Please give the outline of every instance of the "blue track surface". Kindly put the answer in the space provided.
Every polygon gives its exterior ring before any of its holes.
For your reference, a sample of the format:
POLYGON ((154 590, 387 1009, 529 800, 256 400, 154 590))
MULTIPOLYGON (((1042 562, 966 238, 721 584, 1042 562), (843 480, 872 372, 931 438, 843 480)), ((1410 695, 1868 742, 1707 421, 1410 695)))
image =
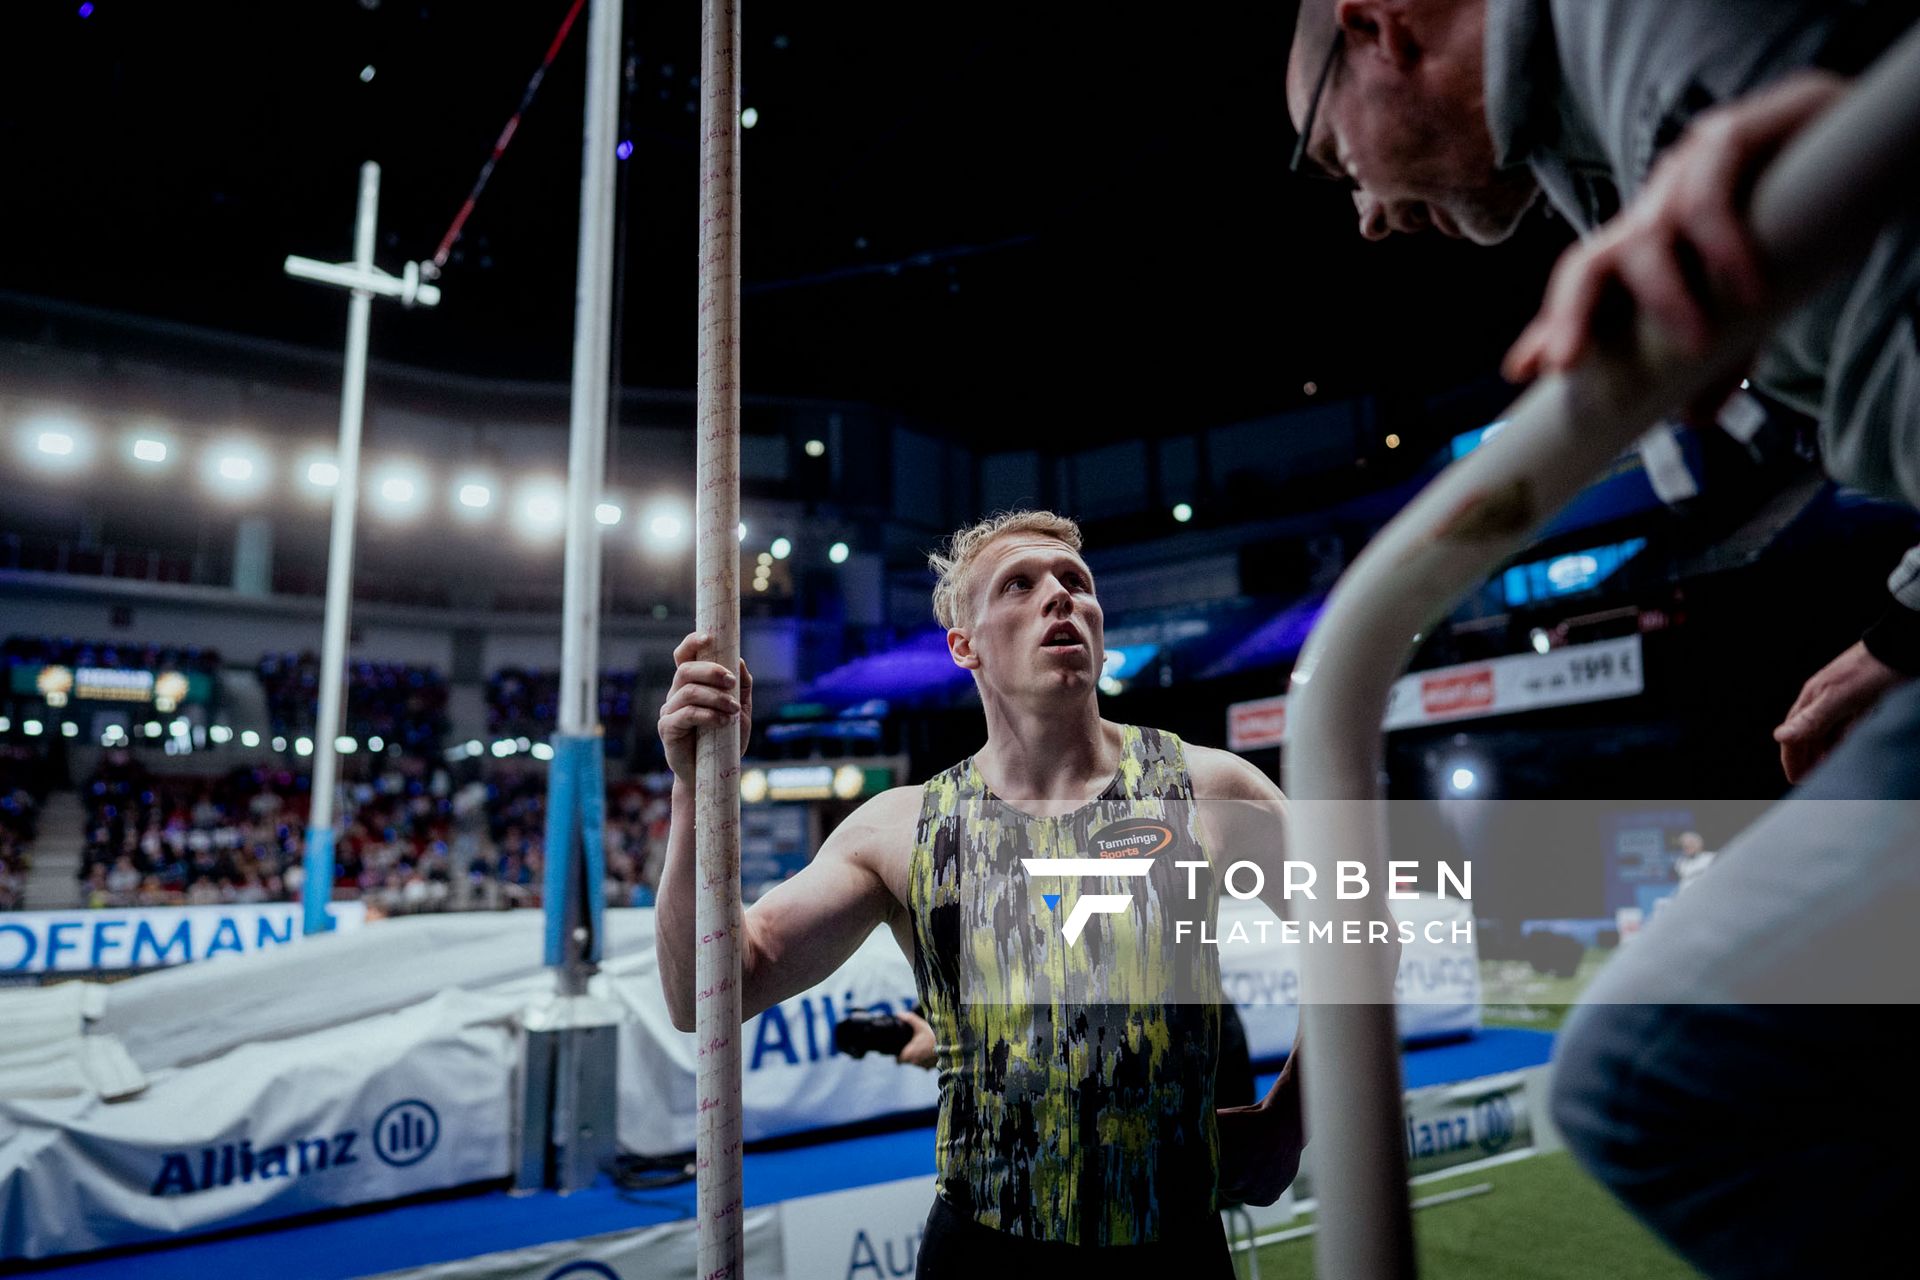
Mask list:
MULTIPOLYGON (((278 1280, 338 1280, 563 1240, 636 1229, 694 1216, 694 1187, 689 1183, 650 1192, 622 1192, 605 1183, 570 1196, 539 1194, 519 1197, 493 1192, 352 1213, 302 1225, 267 1227, 220 1239, 204 1239, 35 1270, 70 1280, 137 1276, 142 1280, 203 1280, 208 1276, 260 1276, 278 1280)), ((748 1207, 933 1173, 933 1130, 917 1128, 816 1146, 747 1155, 744 1162, 748 1207)), ((1545 1064, 1551 1052, 1552 1035, 1542 1032, 1493 1028, 1461 1042, 1413 1050, 1403 1057, 1408 1088, 1465 1080, 1545 1064)), ((1274 1077, 1261 1075, 1258 1086, 1264 1092, 1274 1077)))

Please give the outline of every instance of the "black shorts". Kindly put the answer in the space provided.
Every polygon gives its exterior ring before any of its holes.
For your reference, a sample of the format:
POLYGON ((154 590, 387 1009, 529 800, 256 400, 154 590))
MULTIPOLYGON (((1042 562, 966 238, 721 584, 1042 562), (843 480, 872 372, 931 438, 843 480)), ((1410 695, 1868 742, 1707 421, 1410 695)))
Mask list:
POLYGON ((1090 1267, 1086 1274, 1105 1280, 1230 1280, 1236 1276, 1220 1215, 1210 1214, 1204 1224, 1180 1237, 1142 1245, 1097 1247, 1031 1240, 987 1227, 954 1211, 943 1198, 936 1197, 918 1252, 916 1280, 1058 1280, 1090 1267))

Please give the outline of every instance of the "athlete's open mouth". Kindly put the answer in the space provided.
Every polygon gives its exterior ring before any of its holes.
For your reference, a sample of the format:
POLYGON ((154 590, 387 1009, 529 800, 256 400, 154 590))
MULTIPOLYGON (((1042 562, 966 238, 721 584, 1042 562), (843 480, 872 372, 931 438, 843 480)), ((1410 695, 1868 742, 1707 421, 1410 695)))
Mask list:
POLYGON ((1042 642, 1043 647, 1062 649, 1084 647, 1085 643, 1077 627, 1070 623, 1059 623, 1048 630, 1042 642))

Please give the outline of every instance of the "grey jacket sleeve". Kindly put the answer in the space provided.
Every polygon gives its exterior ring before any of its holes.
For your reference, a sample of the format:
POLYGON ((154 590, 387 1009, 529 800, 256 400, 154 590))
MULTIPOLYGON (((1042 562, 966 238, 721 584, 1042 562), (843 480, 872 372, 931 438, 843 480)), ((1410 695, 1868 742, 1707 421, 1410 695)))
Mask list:
POLYGON ((1920 675, 1920 545, 1908 551, 1889 579, 1888 585, 1893 601, 1882 615, 1863 635, 1862 642, 1868 651, 1889 667, 1908 675, 1920 675))

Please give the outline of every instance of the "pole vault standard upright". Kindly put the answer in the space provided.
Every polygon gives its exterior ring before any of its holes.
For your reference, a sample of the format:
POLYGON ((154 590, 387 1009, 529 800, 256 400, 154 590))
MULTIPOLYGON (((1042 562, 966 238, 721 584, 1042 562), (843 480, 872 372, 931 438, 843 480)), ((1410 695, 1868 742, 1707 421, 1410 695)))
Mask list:
MULTIPOLYGON (((740 18, 737 0, 703 0, 702 39, 697 402, 696 623, 711 641, 703 656, 735 672, 739 663, 739 304, 740 276, 738 167, 740 155, 738 74, 740 18)), ((696 1164, 699 1280, 734 1280, 743 1274, 740 1024, 741 1014, 739 784, 741 744, 735 727, 725 726, 699 731, 696 780, 696 1048, 698 1105, 696 1164)))
POLYGON ((559 706, 547 792, 544 962, 555 972, 557 999, 528 1011, 518 1185, 572 1191, 591 1185, 615 1150, 618 1030, 605 1004, 588 996, 588 983, 604 953, 604 757, 597 702, 602 553, 595 512, 602 495, 609 413, 614 207, 613 173, 622 0, 594 0, 590 12, 571 399, 559 706))
MULTIPOLYGON (((1290 842, 1327 883, 1339 858, 1364 861, 1373 884, 1382 882, 1386 826, 1377 806, 1382 717, 1391 684, 1407 663, 1415 639, 1516 550, 1646 428, 1732 373, 1776 323, 1829 276, 1861 260, 1885 221, 1912 206, 1912 174, 1920 159, 1920 31, 1918 27, 1878 62, 1849 95, 1804 132, 1770 165, 1754 189, 1748 220, 1778 296, 1768 312, 1737 313, 1705 359, 1683 357, 1643 322, 1631 350, 1603 349, 1564 376, 1544 379, 1515 405, 1500 436, 1444 472, 1373 540, 1337 586, 1294 671, 1286 770, 1292 805, 1290 842)), ((1308 1129, 1336 1140, 1315 1153, 1314 1180, 1319 1209, 1318 1275, 1329 1280, 1399 1280, 1416 1272, 1407 1209, 1399 1068, 1390 983, 1335 945, 1308 945, 1303 970, 1308 1129)))
MULTIPOLYGON (((590 10, 571 394, 563 586, 562 650, 557 729, 549 778, 543 887, 546 919, 545 963, 558 970, 562 995, 580 996, 603 953, 604 759, 597 704, 598 644, 601 616, 601 533, 594 515, 603 490, 608 425, 614 217, 614 142, 622 13, 620 0, 594 0, 590 10)), ((559 1080, 573 1080, 573 1072, 561 1071, 559 1080)))
POLYGON ((371 300, 375 294, 400 300, 405 305, 438 305, 439 288, 421 281, 420 264, 408 261, 401 277, 390 276, 373 265, 381 169, 372 161, 362 164, 352 263, 332 264, 291 255, 283 268, 291 276, 351 290, 337 457, 338 476, 333 497, 310 811, 303 862, 303 933, 312 934, 333 928, 328 910, 334 873, 334 809, 337 773, 337 742, 345 697, 344 672, 353 575, 353 559, 371 300))

